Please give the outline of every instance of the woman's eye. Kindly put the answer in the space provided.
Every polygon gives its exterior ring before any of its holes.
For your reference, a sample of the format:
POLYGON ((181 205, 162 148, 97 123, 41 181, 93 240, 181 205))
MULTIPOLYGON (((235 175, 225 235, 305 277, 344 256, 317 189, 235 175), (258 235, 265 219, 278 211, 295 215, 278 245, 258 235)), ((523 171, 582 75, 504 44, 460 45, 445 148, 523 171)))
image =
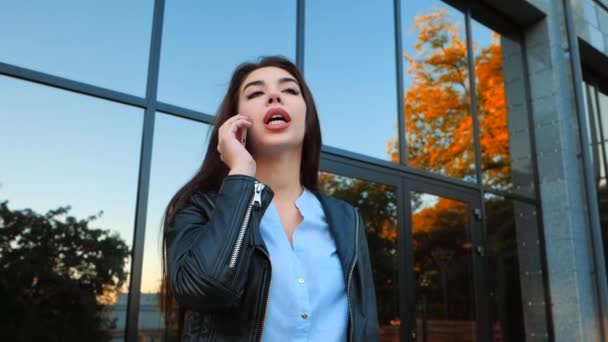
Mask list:
POLYGON ((246 96, 247 99, 251 99, 260 95, 264 93, 261 91, 255 91, 251 93, 246 96))
POLYGON ((293 95, 297 95, 301 93, 296 89, 294 88, 288 88, 283 91, 293 95))

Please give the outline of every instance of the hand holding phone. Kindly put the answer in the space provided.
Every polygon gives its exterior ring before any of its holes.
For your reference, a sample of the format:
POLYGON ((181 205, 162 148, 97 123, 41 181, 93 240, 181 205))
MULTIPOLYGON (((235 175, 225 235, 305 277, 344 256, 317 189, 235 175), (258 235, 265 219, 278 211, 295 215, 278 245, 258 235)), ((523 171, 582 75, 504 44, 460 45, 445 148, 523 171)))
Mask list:
POLYGON ((246 142, 247 130, 252 124, 252 120, 245 115, 238 114, 225 121, 220 127, 218 133, 218 144, 217 149, 220 155, 220 159, 230 168, 229 174, 243 174, 251 176, 255 176, 255 161, 249 152, 245 147, 246 142))

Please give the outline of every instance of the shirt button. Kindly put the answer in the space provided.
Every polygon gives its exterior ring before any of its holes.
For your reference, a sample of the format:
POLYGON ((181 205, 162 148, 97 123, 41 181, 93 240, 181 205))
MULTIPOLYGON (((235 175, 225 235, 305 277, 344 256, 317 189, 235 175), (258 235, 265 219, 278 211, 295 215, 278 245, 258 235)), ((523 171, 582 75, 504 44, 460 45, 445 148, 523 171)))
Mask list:
POLYGON ((304 312, 301 314, 301 318, 305 320, 309 317, 308 313, 304 312))
POLYGON ((298 281, 301 285, 302 284, 304 283, 304 279, 303 278, 299 278, 298 281))

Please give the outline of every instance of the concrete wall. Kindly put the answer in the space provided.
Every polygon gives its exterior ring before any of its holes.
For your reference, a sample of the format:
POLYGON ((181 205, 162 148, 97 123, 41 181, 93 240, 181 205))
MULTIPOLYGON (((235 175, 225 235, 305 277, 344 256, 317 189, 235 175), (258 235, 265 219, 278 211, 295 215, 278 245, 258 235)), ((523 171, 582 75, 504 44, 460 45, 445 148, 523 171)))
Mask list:
MULTIPOLYGON (((580 86, 580 80, 573 81, 563 8, 561 0, 529 0, 528 2, 546 14, 545 18, 525 29, 525 51, 528 64, 531 102, 530 110, 534 128, 543 224, 547 260, 551 310, 553 321, 553 329, 556 341, 600 341, 600 321, 599 300, 596 284, 592 245, 580 151, 578 122, 574 95, 576 86, 580 86)), ((597 50, 608 55, 608 14, 603 7, 591 0, 572 0, 577 34, 597 50)), ((527 328, 527 337, 533 340, 537 339, 530 335, 527 328)))

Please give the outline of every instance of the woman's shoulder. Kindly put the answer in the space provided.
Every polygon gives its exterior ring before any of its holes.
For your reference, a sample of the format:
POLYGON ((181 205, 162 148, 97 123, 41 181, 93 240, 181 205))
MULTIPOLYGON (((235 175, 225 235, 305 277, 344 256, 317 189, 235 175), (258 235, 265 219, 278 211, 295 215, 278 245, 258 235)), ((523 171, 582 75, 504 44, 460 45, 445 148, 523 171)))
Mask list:
POLYGON ((205 192, 196 190, 189 197, 187 201, 186 206, 193 206, 198 209, 208 211, 214 208, 217 195, 217 192, 213 191, 205 191, 205 192))
POLYGON ((342 213, 350 215, 357 210, 349 203, 332 195, 325 194, 319 191, 312 191, 317 197, 325 208, 330 211, 338 213, 342 213))

